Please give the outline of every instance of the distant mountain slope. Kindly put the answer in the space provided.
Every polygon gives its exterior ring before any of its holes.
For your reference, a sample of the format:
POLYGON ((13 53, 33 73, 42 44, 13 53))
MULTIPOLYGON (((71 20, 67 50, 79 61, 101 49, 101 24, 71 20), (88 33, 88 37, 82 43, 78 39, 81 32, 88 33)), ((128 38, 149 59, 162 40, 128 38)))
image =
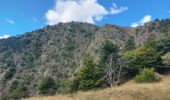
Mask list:
POLYGON ((75 22, 67 23, 61 23, 57 25, 52 26, 48 26, 42 29, 37 30, 32 32, 26 33, 23 35, 0 40, 0 95, 4 95, 4 94, 8 93, 10 87, 13 81, 17 80, 26 82, 29 81, 26 87, 28 90, 28 95, 32 96, 37 94, 36 88, 37 84, 37 81, 43 77, 49 76, 59 83, 66 79, 71 78, 76 69, 81 65, 81 61, 84 53, 88 53, 92 55, 95 61, 99 60, 98 59, 98 55, 101 43, 105 40, 108 39, 116 43, 121 46, 123 46, 129 38, 129 37, 134 36, 136 46, 141 45, 145 40, 152 35, 160 34, 161 26, 161 21, 157 20, 157 21, 146 23, 144 26, 140 26, 135 28, 123 27, 112 25, 98 26, 90 24, 84 23, 75 22))

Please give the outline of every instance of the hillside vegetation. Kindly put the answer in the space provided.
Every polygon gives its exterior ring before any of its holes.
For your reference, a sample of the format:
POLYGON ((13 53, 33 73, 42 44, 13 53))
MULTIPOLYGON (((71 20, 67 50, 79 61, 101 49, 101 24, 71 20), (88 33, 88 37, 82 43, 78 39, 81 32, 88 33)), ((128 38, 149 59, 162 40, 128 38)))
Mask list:
POLYGON ((40 95, 44 96, 60 94, 67 94, 74 93, 78 91, 88 91, 108 88, 109 87, 113 88, 120 85, 125 86, 122 84, 128 84, 127 81, 133 79, 139 83, 157 82, 162 81, 158 73, 164 73, 169 67, 170 59, 169 55, 170 51, 170 19, 164 20, 156 20, 145 24, 145 25, 134 28, 111 25, 98 26, 86 23, 75 22, 67 23, 62 23, 52 26, 48 26, 41 29, 26 33, 19 36, 15 36, 0 40, 0 100, 5 100, 18 99, 40 95))
POLYGON ((170 85, 169 87, 170 81, 170 77, 169 75, 167 76, 161 76, 163 77, 161 82, 157 83, 148 83, 138 84, 133 81, 129 81, 121 86, 117 87, 110 88, 102 90, 93 91, 85 92, 78 92, 74 94, 62 95, 53 96, 41 97, 37 97, 26 99, 22 99, 25 100, 169 100, 170 98, 170 85))

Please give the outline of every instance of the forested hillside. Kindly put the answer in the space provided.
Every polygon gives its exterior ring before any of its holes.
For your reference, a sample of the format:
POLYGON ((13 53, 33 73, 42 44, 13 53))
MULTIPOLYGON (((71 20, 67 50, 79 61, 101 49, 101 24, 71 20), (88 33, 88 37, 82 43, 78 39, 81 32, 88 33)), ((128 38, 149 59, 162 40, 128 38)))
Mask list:
MULTIPOLYGON (((86 23, 75 22, 67 23, 60 23, 56 25, 52 26, 48 26, 41 29, 30 32, 24 34, 19 36, 15 36, 0 40, 0 95, 2 100, 14 98, 16 99, 25 97, 41 95, 52 95, 62 93, 70 93, 80 90, 86 91, 92 89, 104 88, 110 86, 120 85, 132 77, 136 76, 135 80, 138 82, 142 80, 137 74, 142 73, 140 70, 146 68, 143 72, 150 73, 157 71, 158 72, 163 72, 165 66, 169 66, 169 57, 168 53, 170 52, 170 19, 164 20, 156 20, 152 22, 146 23, 145 25, 134 28, 128 27, 123 27, 114 25, 110 25, 98 26, 86 23), (103 77, 103 72, 109 69, 102 70, 106 65, 108 69, 113 65, 117 67, 116 71, 121 72, 122 75, 117 76, 116 79, 112 80, 114 82, 108 82, 106 72, 103 77)), ((117 72, 114 73, 117 75, 117 72)), ((153 78, 150 80, 151 82, 153 78)), ((158 81, 157 79, 154 80, 158 81)))

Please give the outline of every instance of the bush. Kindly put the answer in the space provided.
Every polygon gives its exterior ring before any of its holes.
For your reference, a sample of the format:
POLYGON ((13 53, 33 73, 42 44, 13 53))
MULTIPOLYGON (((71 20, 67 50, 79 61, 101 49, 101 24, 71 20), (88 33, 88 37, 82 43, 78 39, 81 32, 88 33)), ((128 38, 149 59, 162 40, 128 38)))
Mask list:
POLYGON ((6 72, 4 76, 5 79, 10 80, 13 76, 16 70, 14 67, 10 67, 12 68, 9 68, 6 72))
POLYGON ((72 80, 62 80, 60 84, 60 86, 57 92, 63 94, 73 93, 74 92, 74 88, 72 88, 73 82, 72 80))
MULTIPOLYGON (((17 81, 13 81, 10 87, 9 88, 8 92, 6 96, 4 96, 4 98, 9 98, 9 100, 11 99, 14 100, 12 99, 17 100, 19 100, 17 99, 23 98, 28 96, 28 90, 26 86, 24 86, 26 85, 21 82, 17 81)), ((5 100, 7 99, 3 99, 5 100)))
POLYGON ((157 40, 157 44, 158 48, 157 46, 158 50, 159 51, 163 53, 170 52, 170 33, 161 33, 157 40))
POLYGON ((155 68, 159 68, 157 67, 159 66, 161 62, 160 61, 160 53, 158 52, 153 48, 142 45, 142 46, 134 50, 130 51, 127 52, 123 54, 123 60, 124 58, 128 65, 128 71, 132 73, 132 76, 136 75, 139 71, 141 69, 145 68, 145 66, 155 66, 155 68))
POLYGON ((130 36, 126 43, 125 44, 124 51, 127 51, 135 49, 135 45, 134 36, 130 36))
POLYGON ((9 93, 10 98, 17 100, 18 99, 23 98, 28 96, 28 91, 26 86, 24 85, 19 85, 17 89, 13 90, 11 93, 9 93))
POLYGON ((169 65, 170 65, 170 52, 167 52, 166 54, 161 57, 163 61, 164 64, 169 65))
POLYGON ((55 81, 51 78, 49 77, 44 77, 43 79, 39 81, 38 86, 39 94, 46 95, 55 95, 57 88, 55 81))
POLYGON ((134 79, 136 82, 141 83, 154 82, 156 82, 160 80, 158 77, 156 77, 155 73, 154 68, 145 68, 141 71, 140 71, 139 75, 137 75, 134 79))

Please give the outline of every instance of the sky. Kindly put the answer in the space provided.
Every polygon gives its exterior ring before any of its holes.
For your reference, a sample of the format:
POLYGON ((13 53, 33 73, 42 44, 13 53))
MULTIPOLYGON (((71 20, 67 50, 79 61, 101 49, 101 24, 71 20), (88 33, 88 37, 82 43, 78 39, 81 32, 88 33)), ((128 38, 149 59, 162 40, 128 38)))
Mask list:
POLYGON ((127 26, 136 27, 145 23, 153 20, 157 18, 161 19, 170 18, 170 0, 0 0, 0 39, 22 34, 26 32, 30 32, 36 29, 38 29, 44 27, 48 25, 54 25, 59 23, 62 22, 64 23, 74 21, 85 22, 94 24, 99 25, 110 24, 114 24, 122 26, 127 26))

